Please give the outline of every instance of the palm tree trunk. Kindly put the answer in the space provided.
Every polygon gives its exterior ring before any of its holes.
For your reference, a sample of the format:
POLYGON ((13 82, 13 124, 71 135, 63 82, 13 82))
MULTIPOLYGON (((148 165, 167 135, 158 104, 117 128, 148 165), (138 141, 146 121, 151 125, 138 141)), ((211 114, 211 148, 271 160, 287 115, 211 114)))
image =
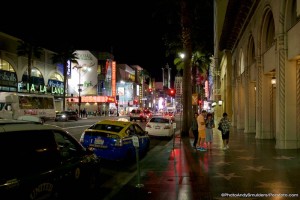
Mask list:
POLYGON ((28 55, 28 79, 29 89, 28 93, 31 93, 31 83, 32 85, 31 76, 31 70, 32 66, 31 68, 32 64, 32 51, 31 49, 28 55))
POLYGON ((67 68, 68 64, 66 63, 64 63, 63 68, 64 82, 63 98, 63 111, 65 110, 66 96, 66 92, 67 78, 67 68))
POLYGON ((183 81, 183 119, 181 136, 185 137, 189 137, 189 132, 190 122, 192 119, 192 94, 191 89, 192 91, 191 84, 191 63, 192 53, 191 32, 191 20, 189 14, 188 4, 187 0, 181 0, 181 22, 182 32, 183 48, 186 56, 185 56, 184 60, 183 81))

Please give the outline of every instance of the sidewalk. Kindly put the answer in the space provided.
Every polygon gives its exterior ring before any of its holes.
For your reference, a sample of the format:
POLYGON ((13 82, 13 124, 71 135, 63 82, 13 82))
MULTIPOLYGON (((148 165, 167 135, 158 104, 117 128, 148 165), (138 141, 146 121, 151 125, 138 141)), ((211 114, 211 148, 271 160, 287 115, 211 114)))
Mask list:
POLYGON ((279 150, 274 148, 275 144, 275 140, 256 140, 254 134, 245 134, 234 129, 230 136, 230 149, 226 150, 222 150, 222 141, 220 132, 215 128, 213 149, 205 152, 201 152, 193 149, 192 146, 193 138, 180 138, 179 135, 173 140, 163 147, 156 147, 148 154, 146 158, 140 161, 140 178, 137 173, 111 200, 125 199, 136 200, 179 200, 226 199, 226 200, 242 198, 252 199, 286 199, 281 196, 290 196, 290 199, 300 199, 300 150, 279 150))

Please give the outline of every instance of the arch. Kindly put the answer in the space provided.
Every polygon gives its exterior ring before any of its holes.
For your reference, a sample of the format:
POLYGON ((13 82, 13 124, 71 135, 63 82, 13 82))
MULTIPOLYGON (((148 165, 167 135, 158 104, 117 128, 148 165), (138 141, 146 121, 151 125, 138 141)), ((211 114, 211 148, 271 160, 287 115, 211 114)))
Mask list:
POLYGON ((247 64, 248 66, 252 65, 255 61, 255 48, 254 39, 252 35, 252 33, 249 38, 247 52, 247 64))
POLYGON ((55 72, 51 74, 49 78, 50 79, 52 80, 63 81, 63 77, 60 73, 56 72, 55 72))
POLYGON ((17 74, 13 66, 9 62, 5 60, 0 58, 0 79, 1 83, 0 87, 0 91, 13 91, 13 92, 17 91, 17 85, 18 81, 17 74))
MULTIPOLYGON (((45 84, 43 75, 42 74, 38 68, 34 67, 32 67, 31 72, 31 80, 32 78, 31 83, 34 84, 39 85, 43 85, 45 84)), ((22 82, 26 82, 27 84, 28 80, 28 69, 26 69, 23 74, 22 78, 22 82)))
POLYGON ((274 21, 273 14, 269 6, 267 6, 264 14, 263 17, 261 32, 261 38, 262 44, 261 42, 262 47, 261 48, 262 52, 266 52, 269 48, 273 46, 275 42, 275 25, 274 21))
POLYGON ((239 54, 239 66, 238 71, 239 69, 238 75, 240 75, 244 73, 245 69, 245 59, 243 51, 243 50, 241 47, 239 54))

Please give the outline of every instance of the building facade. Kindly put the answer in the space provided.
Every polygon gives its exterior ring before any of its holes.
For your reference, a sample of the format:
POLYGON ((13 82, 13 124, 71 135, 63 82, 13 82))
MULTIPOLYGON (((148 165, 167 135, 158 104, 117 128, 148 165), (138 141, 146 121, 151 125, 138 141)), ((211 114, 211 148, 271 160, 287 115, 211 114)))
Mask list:
POLYGON ((25 56, 17 56, 17 49, 20 44, 19 42, 21 40, 12 36, 0 32, 0 96, 2 92, 15 93, 22 93, 43 94, 47 94, 55 96, 55 106, 57 110, 62 110, 63 83, 63 76, 61 70, 59 70, 62 66, 53 64, 52 57, 55 53, 51 51, 45 49, 41 49, 41 58, 33 58, 31 70, 31 85, 29 85, 28 77, 28 58, 25 56))
POLYGON ((222 107, 222 111, 227 113, 232 121, 232 125, 238 129, 242 130, 246 133, 255 133, 257 139, 276 139, 276 144, 275 148, 282 149, 296 149, 300 148, 300 39, 300 0, 284 0, 280 1, 260 0, 251 1, 227 0, 214 0, 214 15, 215 42, 214 61, 217 80, 215 91, 219 96, 223 102, 222 107))

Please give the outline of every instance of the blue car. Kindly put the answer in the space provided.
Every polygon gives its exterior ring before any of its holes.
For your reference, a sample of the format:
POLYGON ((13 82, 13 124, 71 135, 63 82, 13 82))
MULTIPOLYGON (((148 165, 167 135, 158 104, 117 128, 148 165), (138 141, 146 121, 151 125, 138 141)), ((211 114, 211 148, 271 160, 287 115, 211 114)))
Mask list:
POLYGON ((128 159, 134 159, 136 156, 136 151, 137 149, 140 157, 144 156, 149 150, 150 144, 150 139, 148 133, 140 126, 136 123, 127 121, 104 120, 98 122, 94 124, 83 132, 80 139, 80 143, 85 147, 93 150, 95 154, 99 157, 103 159, 116 161, 120 161, 128 159), (135 140, 132 139, 137 139, 138 137, 138 142, 135 140))

